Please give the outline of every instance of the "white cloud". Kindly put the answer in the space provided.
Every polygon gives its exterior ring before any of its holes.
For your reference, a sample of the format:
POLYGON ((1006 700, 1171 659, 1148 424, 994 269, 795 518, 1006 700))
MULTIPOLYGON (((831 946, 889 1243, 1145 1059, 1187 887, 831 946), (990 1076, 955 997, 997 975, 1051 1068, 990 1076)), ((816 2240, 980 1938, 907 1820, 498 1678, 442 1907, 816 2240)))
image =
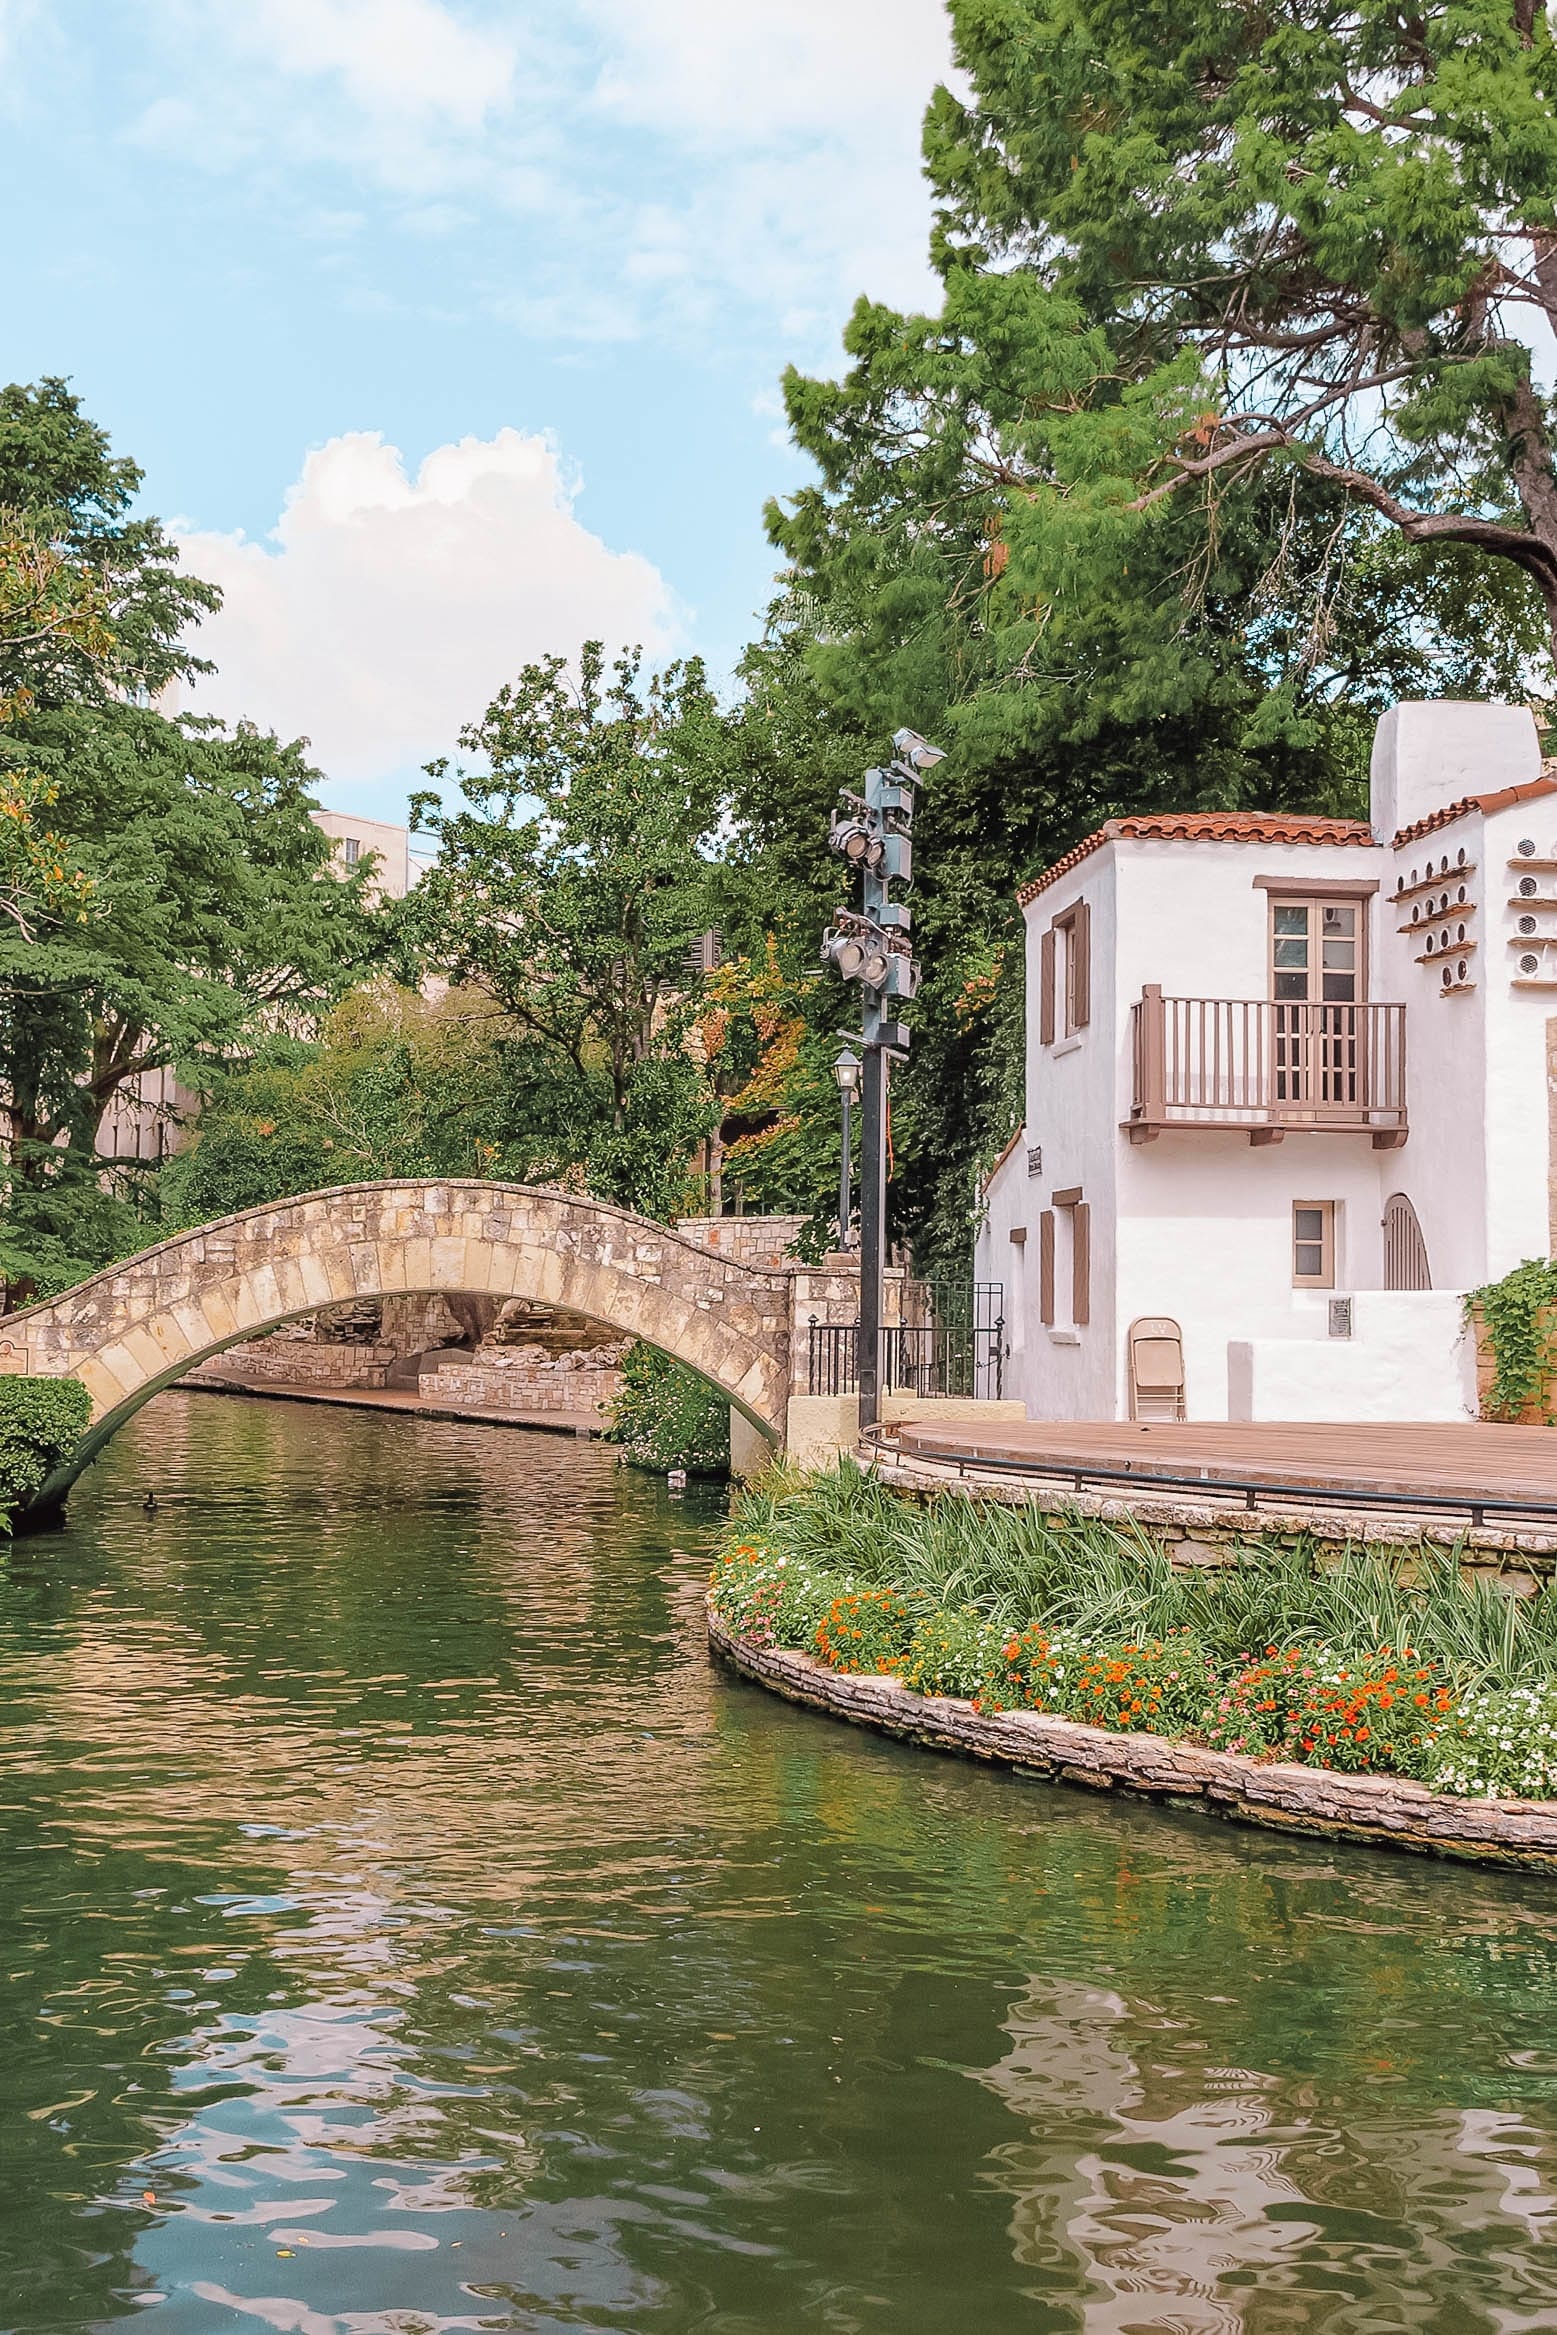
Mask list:
POLYGON ((244 35, 286 74, 338 76, 347 101, 371 116, 438 116, 463 129, 474 130, 509 101, 518 57, 513 39, 465 22, 439 0, 249 0, 244 35))
POLYGON ((557 451, 548 439, 506 428, 489 441, 470 439, 438 447, 410 478, 399 451, 373 432, 343 434, 309 455, 270 540, 181 530, 179 540, 187 567, 223 588, 225 606, 202 629, 196 644, 220 669, 192 693, 191 710, 252 719, 287 736, 306 735, 327 778, 360 782, 407 770, 455 746, 456 736, 524 662, 550 651, 572 655, 589 636, 663 651, 671 645, 675 622, 669 591, 654 565, 636 554, 613 552, 578 521, 557 451))
POLYGON ((734 8, 725 0, 582 0, 607 43, 595 101, 619 117, 680 137, 729 142, 749 149, 783 138, 836 134, 853 148, 874 137, 883 122, 903 128, 910 146, 917 145, 918 120, 934 82, 950 70, 950 41, 944 0, 748 0, 734 8))
POLYGON ((285 176, 289 200, 324 211, 358 207, 371 189, 388 198, 400 231, 443 239, 462 306, 510 318, 538 337, 586 342, 652 335, 689 343, 716 331, 723 342, 782 333, 803 364, 831 357, 842 318, 858 292, 915 305, 936 294, 926 261, 929 204, 918 161, 922 114, 935 83, 953 71, 945 0, 226 0, 146 0, 162 33, 162 89, 130 134, 185 163, 285 176))

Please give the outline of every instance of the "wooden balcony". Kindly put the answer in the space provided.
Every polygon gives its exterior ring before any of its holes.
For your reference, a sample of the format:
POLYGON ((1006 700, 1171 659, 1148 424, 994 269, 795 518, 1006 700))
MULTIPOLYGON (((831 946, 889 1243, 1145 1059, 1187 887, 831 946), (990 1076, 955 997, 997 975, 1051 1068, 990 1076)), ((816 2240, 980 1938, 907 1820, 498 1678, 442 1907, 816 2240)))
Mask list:
POLYGON ((1126 1130, 1133 1142, 1145 1144, 1169 1129, 1247 1130, 1252 1144, 1279 1142, 1290 1132, 1315 1130, 1368 1133, 1376 1149, 1396 1148, 1407 1139, 1404 1005, 1302 1003, 1169 997, 1150 984, 1132 1009, 1133 1096, 1126 1130))

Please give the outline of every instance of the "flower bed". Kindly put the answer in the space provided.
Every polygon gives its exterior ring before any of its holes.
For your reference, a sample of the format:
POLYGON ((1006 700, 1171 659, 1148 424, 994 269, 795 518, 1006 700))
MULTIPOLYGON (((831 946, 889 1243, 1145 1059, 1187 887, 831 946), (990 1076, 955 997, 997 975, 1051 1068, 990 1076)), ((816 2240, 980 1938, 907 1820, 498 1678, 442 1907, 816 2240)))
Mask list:
POLYGON ((1492 1586, 1462 1584, 1458 1566, 1430 1553, 1360 1554, 1338 1568, 1250 1551, 1248 1578, 1192 1581, 1177 1577, 1144 1541, 1108 1550, 1089 1524, 1068 1537, 1047 1518, 1031 1523, 1027 1555, 1004 1508, 995 1520, 965 1501, 933 1525, 847 1467, 835 1476, 788 1481, 748 1504, 712 1575, 709 1606, 723 1637, 737 1648, 790 1651, 838 1674, 893 1679, 920 1696, 964 1699, 978 1715, 1024 1711, 1121 1735, 1146 1734, 1255 1762, 1277 1761, 1346 1775, 1395 1777, 1456 1798, 1542 1800, 1557 1794, 1557 1591, 1516 1603, 1492 1586), (849 1566, 821 1561, 828 1529, 849 1566), (952 1602, 957 1587, 981 1593, 952 1602))

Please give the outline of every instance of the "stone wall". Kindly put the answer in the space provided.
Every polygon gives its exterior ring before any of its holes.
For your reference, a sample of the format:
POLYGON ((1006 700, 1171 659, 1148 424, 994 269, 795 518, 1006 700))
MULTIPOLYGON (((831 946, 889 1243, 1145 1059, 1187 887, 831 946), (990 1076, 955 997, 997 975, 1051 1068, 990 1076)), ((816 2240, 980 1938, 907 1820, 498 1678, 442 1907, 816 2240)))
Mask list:
POLYGON ((789 1248, 812 1221, 806 1216, 737 1215, 712 1218, 685 1218, 678 1220, 677 1229, 682 1235, 739 1264, 761 1268, 781 1267, 793 1263, 789 1248))
POLYGON ((626 1347, 619 1342, 587 1351, 549 1353, 543 1347, 481 1348, 469 1356, 445 1356, 420 1376, 420 1398, 431 1404, 525 1415, 590 1414, 603 1420, 621 1387, 619 1364, 626 1347))
POLYGON ((292 1386, 330 1391, 384 1390, 395 1355, 393 1348, 279 1337, 246 1342, 188 1373, 191 1382, 209 1384, 238 1379, 259 1385, 292 1386))

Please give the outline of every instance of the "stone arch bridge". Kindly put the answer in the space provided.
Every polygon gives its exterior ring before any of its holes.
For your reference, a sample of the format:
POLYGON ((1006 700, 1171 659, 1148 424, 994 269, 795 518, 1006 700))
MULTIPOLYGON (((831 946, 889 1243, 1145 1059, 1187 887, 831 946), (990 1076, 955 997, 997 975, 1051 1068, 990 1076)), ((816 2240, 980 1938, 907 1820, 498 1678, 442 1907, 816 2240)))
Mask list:
POLYGON ((77 1377, 91 1393, 93 1425, 66 1472, 45 1488, 37 1506, 54 1505, 103 1444, 138 1408, 196 1364, 277 1324, 337 1301, 409 1293, 514 1295, 569 1309, 656 1347, 698 1372, 771 1447, 785 1445, 791 1396, 806 1389, 808 1319, 852 1319, 857 1296, 853 1275, 743 1265, 684 1235, 615 1207, 548 1189, 442 1178, 350 1185, 263 1206, 172 1238, 0 1324, 0 1372, 77 1377))

